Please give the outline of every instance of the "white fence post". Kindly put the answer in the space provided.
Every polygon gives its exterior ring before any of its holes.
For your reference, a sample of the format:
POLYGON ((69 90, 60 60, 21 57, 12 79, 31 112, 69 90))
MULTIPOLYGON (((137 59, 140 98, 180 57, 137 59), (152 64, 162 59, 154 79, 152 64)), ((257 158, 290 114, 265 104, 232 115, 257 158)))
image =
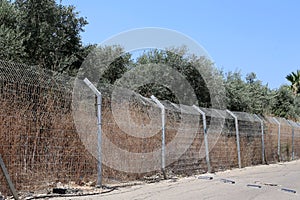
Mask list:
POLYGON ((262 164, 265 164, 265 151, 264 136, 264 123, 263 121, 258 115, 254 114, 255 117, 260 121, 261 125, 261 134, 262 150, 262 164))
POLYGON ((277 149, 278 161, 282 160, 280 159, 281 151, 281 144, 280 139, 281 135, 281 131, 280 128, 281 130, 281 125, 279 121, 274 117, 273 116, 274 121, 278 124, 278 148, 277 149))
POLYGON ((153 95, 152 94, 151 98, 161 109, 162 125, 162 147, 161 152, 162 150, 161 161, 161 165, 162 171, 164 178, 165 179, 166 179, 165 166, 165 108, 163 104, 153 95))
POLYGON ((194 105, 193 106, 202 116, 203 123, 204 137, 205 149, 206 157, 206 161, 208 169, 209 174, 211 172, 211 168, 209 154, 208 138, 207 131, 206 114, 198 107, 194 105))
POLYGON ((239 131, 238 126, 238 119, 236 115, 234 115, 231 111, 227 110, 226 110, 235 120, 236 137, 237 148, 238 158, 238 164, 240 169, 242 167, 241 162, 240 147, 239 131))
POLYGON ((97 126, 98 130, 97 135, 97 148, 98 152, 97 167, 98 176, 96 185, 98 186, 96 187, 102 187, 102 136, 101 121, 102 123, 101 114, 101 110, 102 98, 101 94, 93 84, 86 78, 85 77, 84 81, 87 86, 94 92, 97 97, 97 126))

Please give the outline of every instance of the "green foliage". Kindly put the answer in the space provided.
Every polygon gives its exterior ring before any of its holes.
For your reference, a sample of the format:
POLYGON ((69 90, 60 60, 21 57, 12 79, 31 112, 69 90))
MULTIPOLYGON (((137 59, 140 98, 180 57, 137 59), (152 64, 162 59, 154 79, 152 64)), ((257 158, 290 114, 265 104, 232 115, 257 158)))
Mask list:
POLYGON ((21 29, 19 25, 19 23, 23 16, 21 12, 17 9, 9 2, 5 0, 1 0, 0 3, 0 44, 1 46, 0 57, 2 60, 6 60, 22 62, 26 58, 27 54, 26 55, 25 49, 24 42, 28 40, 29 36, 29 35, 24 33, 21 29))
POLYGON ((19 20, 22 18, 22 14, 19 10, 15 8, 15 6, 11 4, 8 0, 0 0, 0 10, 1 8, 0 17, 0 24, 3 25, 8 28, 17 28, 19 20))
POLYGON ((245 95, 246 93, 246 85, 244 81, 243 81, 240 73, 238 72, 228 72, 228 75, 227 73, 225 81, 226 93, 227 103, 227 107, 229 110, 238 111, 247 111, 248 105, 248 100, 245 95))
MULTIPOLYGON (((181 84, 177 82, 176 90, 181 92, 184 97, 180 103, 189 104, 187 105, 198 104, 205 107, 212 107, 210 89, 216 90, 222 83, 219 72, 215 71, 212 63, 204 57, 188 56, 186 47, 180 47, 182 48, 177 48, 165 50, 160 50, 156 49, 147 51, 141 56, 137 60, 136 66, 147 65, 151 68, 151 64, 160 65, 160 68, 166 70, 160 70, 160 73, 156 76, 164 82, 164 80, 168 80, 169 84, 161 85, 157 79, 155 84, 151 83, 146 85, 141 86, 135 91, 145 96, 155 95, 158 99, 168 100, 179 104, 178 99, 171 89, 172 83, 177 81, 179 77, 175 78, 176 74, 172 75, 172 71, 166 69, 169 67, 180 74, 176 76, 182 76, 182 80, 186 80, 191 87, 195 95, 198 102, 194 102, 189 98, 191 94, 188 94, 187 88, 185 88, 185 84, 181 84)), ((143 74, 143 76, 147 76, 147 74, 143 74)), ((153 73, 152 69, 151 73, 153 73)))
POLYGON ((240 72, 228 72, 224 80, 225 82, 227 101, 227 108, 234 111, 239 111, 260 114, 269 114, 271 110, 272 105, 272 101, 274 94, 268 87, 269 86, 262 85, 261 81, 256 79, 256 74, 252 72, 246 76, 246 81, 243 80, 240 72))
POLYGON ((285 116, 294 119, 299 119, 300 115, 300 101, 299 97, 300 91, 300 70, 295 71, 297 72, 293 72, 285 77, 291 83, 290 87, 285 86, 279 89, 280 92, 278 98, 278 103, 277 103, 280 109, 277 109, 277 113, 275 114, 285 116))
POLYGON ((273 105, 272 107, 272 111, 274 115, 291 119, 295 119, 299 118, 300 110, 300 100, 297 96, 297 98, 294 97, 293 93, 287 85, 283 85, 276 91, 276 95, 274 99, 275 100, 273 105))
POLYGON ((29 57, 29 63, 56 71, 61 71, 72 70, 75 68, 79 68, 79 65, 84 53, 81 42, 80 33, 88 22, 83 18, 78 16, 78 12, 75 11, 75 7, 58 5, 54 0, 16 0, 15 4, 24 14, 22 21, 22 27, 26 34, 30 34, 30 38, 25 42, 25 50, 29 57))
POLYGON ((149 97, 153 95, 162 100, 168 100, 172 102, 179 103, 176 95, 172 92, 170 84, 165 85, 159 83, 169 79, 171 84, 172 80, 171 71, 166 68, 171 66, 171 69, 176 69, 181 74, 187 73, 185 69, 189 66, 188 60, 182 56, 186 53, 186 49, 177 49, 177 53, 171 50, 167 51, 155 49, 152 50, 147 50, 144 54, 137 58, 137 61, 134 68, 140 68, 144 70, 148 69, 148 71, 142 73, 141 75, 146 77, 153 76, 157 79, 164 79, 162 80, 153 80, 153 82, 145 85, 142 85, 135 89, 135 91, 145 96, 149 97), (156 76, 155 71, 151 65, 155 66, 159 69, 161 69, 156 76))
POLYGON ((294 95, 292 91, 289 86, 283 85, 277 90, 273 90, 269 89, 267 85, 262 85, 261 81, 257 80, 255 73, 251 73, 246 76, 245 81, 243 79, 240 72, 229 72, 225 78, 225 83, 227 98, 227 108, 234 111, 240 111, 259 114, 274 115, 274 116, 283 117, 290 119, 298 119, 300 115, 300 99, 294 95))
POLYGON ((122 76, 128 69, 128 67, 132 61, 130 53, 125 53, 122 47, 118 46, 114 46, 98 47, 94 46, 90 48, 90 52, 83 64, 78 74, 79 78, 83 79, 83 78, 87 77, 91 81, 103 86, 104 85, 111 85, 115 83, 115 81, 122 77, 122 76))
POLYGON ((0 52, 0 57, 2 60, 6 60, 22 62, 25 57, 26 57, 25 47, 23 46, 24 42, 29 38, 25 36, 24 37, 24 33, 18 29, 13 29, 7 28, 3 23, 0 27, 0 44, 2 49, 0 52))
POLYGON ((1 59, 6 60, 12 60, 26 63, 32 65, 38 65, 45 68, 60 72, 66 72, 70 75, 74 75, 89 52, 90 46, 84 47, 82 44, 80 34, 84 30, 83 28, 87 23, 86 19, 78 16, 78 13, 73 6, 67 6, 59 5, 53 0, 17 0, 12 3, 9 1, 1 0, 0 7, 0 22, 1 20, 0 33, 1 38, 0 40, 2 48, 0 52, 1 59))
POLYGON ((300 93, 300 70, 297 70, 296 74, 295 72, 293 72, 290 74, 286 76, 286 79, 291 82, 291 86, 290 86, 292 91, 294 95, 296 95, 300 93))

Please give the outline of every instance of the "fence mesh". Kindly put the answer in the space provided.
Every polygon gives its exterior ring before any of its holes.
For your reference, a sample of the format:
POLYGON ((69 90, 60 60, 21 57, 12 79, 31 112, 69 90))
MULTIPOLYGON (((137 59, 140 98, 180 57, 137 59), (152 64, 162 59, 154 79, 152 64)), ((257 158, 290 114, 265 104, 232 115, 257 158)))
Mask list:
POLYGON ((274 163, 278 161, 279 161, 278 152, 277 154, 278 146, 278 136, 279 126, 277 122, 275 121, 273 117, 264 117, 265 125, 265 158, 268 164, 269 163, 274 163))
MULTIPOLYGON (((35 67, 28 67, 24 65, 1 62, 0 63, 0 97, 1 101, 0 114, 0 152, 2 156, 12 180, 18 190, 23 190, 30 191, 53 186, 56 182, 61 181, 79 180, 93 173, 93 161, 86 152, 82 145, 75 128, 70 110, 72 96, 71 91, 68 89, 67 82, 63 85, 60 79, 54 78, 53 73, 45 71, 35 67)), ((7 192, 6 184, 1 184, 1 191, 7 192)), ((5 183, 2 175, 0 183, 5 183)))
POLYGON ((291 124, 285 119, 283 118, 276 118, 277 120, 280 124, 280 161, 290 161, 290 160, 292 156, 292 128, 291 124))
MULTIPOLYGON (((34 191, 56 186, 58 182, 66 183, 73 182, 80 184, 91 181, 95 182, 97 178, 97 111, 95 94, 80 80, 75 81, 71 78, 60 75, 53 72, 34 67, 0 61, 0 153, 16 188, 20 191, 34 191)), ((132 91, 121 88, 114 88, 110 86, 98 86, 103 95, 102 108, 102 156, 103 164, 102 175, 104 184, 141 179, 161 172, 162 162, 162 114, 161 109, 152 99, 144 97, 132 91)), ((242 167, 263 163, 262 158, 263 153, 267 163, 296 159, 300 158, 300 124, 281 118, 266 117, 259 116, 263 123, 263 127, 265 152, 263 151, 261 122, 256 115, 240 112, 232 112, 238 118, 238 141, 234 117, 230 115, 228 111, 209 108, 199 108, 205 113, 207 125, 208 153, 212 171, 218 171, 238 167, 238 144, 239 142, 242 167)), ((202 173, 208 171, 204 140, 203 118, 200 112, 192 106, 174 104, 168 101, 161 101, 165 109, 165 158, 167 175, 202 173)), ((0 174, 0 191, 9 194, 3 175, 0 174)))
POLYGON ((202 172, 207 171, 207 166, 205 162, 205 154, 202 150, 203 150, 203 130, 202 125, 200 128, 200 113, 191 106, 181 105, 177 105, 167 101, 162 101, 162 103, 165 107, 167 115, 166 116, 167 120, 166 127, 166 144, 167 150, 166 154, 167 164, 172 164, 168 166, 168 170, 172 173, 181 174, 189 174, 192 172, 202 172))
POLYGON ((255 115, 243 112, 233 112, 234 114, 238 119, 238 128, 240 137, 240 140, 241 162, 242 166, 249 166, 253 165, 262 164, 262 138, 261 123, 260 121, 255 115))
POLYGON ((300 155, 300 124, 292 121, 290 120, 288 121, 292 127, 292 159, 294 156, 294 159, 299 159, 300 155))
POLYGON ((294 150, 294 155, 295 159, 299 159, 300 157, 300 124, 298 123, 293 122, 294 132, 294 142, 293 146, 294 150))
POLYGON ((217 171, 221 170, 230 169, 238 166, 237 146, 234 119, 229 113, 223 110, 211 109, 205 108, 201 108, 205 113, 207 117, 208 128, 208 132, 209 154, 213 171, 217 171))

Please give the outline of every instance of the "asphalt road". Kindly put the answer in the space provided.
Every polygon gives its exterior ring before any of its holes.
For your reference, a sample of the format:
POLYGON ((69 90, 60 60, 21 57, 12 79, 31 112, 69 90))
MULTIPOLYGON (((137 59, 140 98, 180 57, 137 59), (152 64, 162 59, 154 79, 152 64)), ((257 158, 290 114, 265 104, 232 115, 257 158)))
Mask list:
POLYGON ((216 200, 220 199, 225 200, 249 200, 256 199, 260 200, 264 199, 281 200, 292 199, 300 199, 300 161, 293 161, 293 162, 270 165, 264 165, 240 169, 236 169, 229 171, 221 172, 214 174, 208 174, 179 179, 174 182, 170 180, 163 181, 156 183, 140 185, 124 188, 120 188, 112 192, 100 195, 83 197, 61 198, 53 198, 56 200, 70 199, 83 200, 89 199, 94 200, 98 199, 105 200, 119 200, 123 199, 127 200, 148 200, 153 199, 157 200, 161 199, 166 200, 186 200, 184 199, 216 200), (212 176, 213 180, 199 179, 199 176, 212 176), (235 181, 235 185, 229 182, 225 183, 221 179, 227 179, 235 181), (290 189, 296 191, 296 193, 281 190, 284 189, 290 189), (253 186, 246 186, 250 184, 253 186))

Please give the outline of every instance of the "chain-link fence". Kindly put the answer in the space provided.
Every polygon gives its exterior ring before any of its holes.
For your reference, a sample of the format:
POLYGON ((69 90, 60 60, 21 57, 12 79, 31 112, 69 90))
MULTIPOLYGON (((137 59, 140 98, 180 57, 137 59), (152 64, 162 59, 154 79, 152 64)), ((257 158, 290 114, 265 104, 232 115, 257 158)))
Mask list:
POLYGON ((280 137, 278 145, 279 145, 279 155, 280 161, 290 161, 292 157, 292 126, 286 119, 282 118, 276 118, 280 125, 280 137))
MULTIPOLYGON (((300 124, 281 118, 262 116, 247 113, 175 104, 168 101, 159 101, 160 105, 152 99, 144 97, 134 92, 124 89, 100 86, 99 89, 103 95, 101 121, 102 138, 101 147, 102 169, 101 173, 104 184, 141 179, 163 172, 167 178, 179 174, 189 175, 195 173, 203 173, 209 171, 217 171, 240 167, 298 159, 300 155, 300 124)), ((75 182, 79 184, 90 181, 95 182, 99 173, 97 169, 97 160, 99 156, 99 141, 97 137, 97 114, 96 97, 83 81, 79 80, 75 84, 73 79, 34 67, 0 61, 0 97, 1 101, 0 114, 0 153, 2 157, 14 184, 19 191, 33 191, 56 186, 58 182, 66 183, 75 182)), ((2 174, 1 175, 0 191, 9 192, 2 174)))
MULTIPOLYGON (((1 101, 0 112, 0 153, 8 170, 10 176, 17 190, 32 191, 54 186, 59 181, 64 182, 75 180, 77 182, 92 174, 91 178, 94 178, 94 167, 96 160, 86 150, 81 144, 81 141, 76 131, 71 113, 72 92, 69 88, 67 79, 61 80, 54 77, 52 72, 48 72, 36 67, 32 67, 0 61, 0 97, 1 101)), ((7 188, 3 176, 1 176, 0 192, 7 192, 7 188)))
POLYGON ((224 110, 211 109, 205 108, 201 108, 207 116, 208 131, 208 138, 209 154, 211 162, 212 170, 215 171, 224 170, 236 167, 238 167, 238 159, 236 137, 235 126, 233 117, 226 111, 224 110))
POLYGON ((273 117, 264 117, 265 125, 265 159, 270 163, 274 163, 278 161, 279 161, 278 152, 278 140, 279 128, 279 124, 275 121, 273 117))
POLYGON ((293 154, 294 152, 294 157, 295 159, 299 159, 300 157, 300 133, 299 135, 300 128, 300 124, 298 123, 297 122, 298 127, 296 126, 294 126, 295 131, 294 136, 293 147, 294 149, 293 154))

